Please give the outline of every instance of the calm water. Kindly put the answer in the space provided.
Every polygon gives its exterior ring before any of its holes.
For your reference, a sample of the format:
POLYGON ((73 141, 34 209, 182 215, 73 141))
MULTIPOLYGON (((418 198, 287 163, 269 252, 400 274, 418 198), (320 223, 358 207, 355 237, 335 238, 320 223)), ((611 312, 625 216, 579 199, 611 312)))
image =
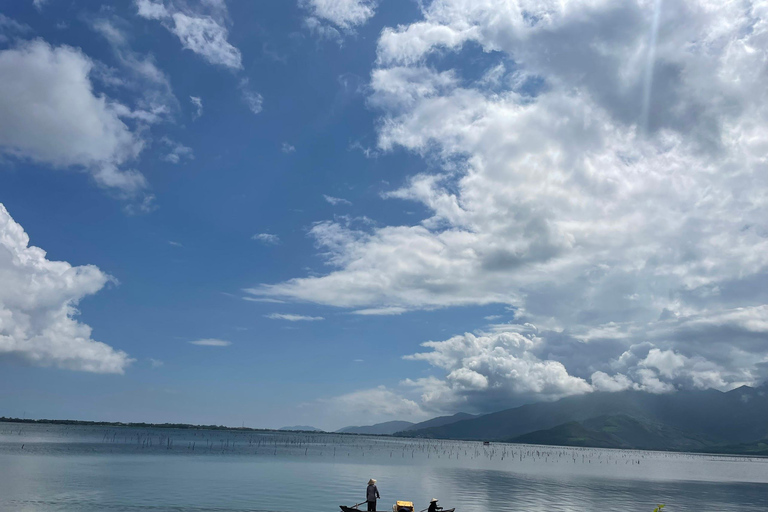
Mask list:
POLYGON ((457 508, 457 512, 497 511, 501 512, 626 511, 651 512, 656 503, 666 503, 668 512, 768 511, 768 459, 496 444, 487 447, 473 442, 403 440, 371 437, 310 434, 27 425, 0 423, 0 511, 257 511, 296 512, 308 509, 327 512, 337 512, 340 504, 352 505, 362 500, 367 479, 376 477, 382 497, 378 510, 388 511, 396 499, 413 500, 419 509, 426 507, 430 498, 439 497, 443 506, 457 508))

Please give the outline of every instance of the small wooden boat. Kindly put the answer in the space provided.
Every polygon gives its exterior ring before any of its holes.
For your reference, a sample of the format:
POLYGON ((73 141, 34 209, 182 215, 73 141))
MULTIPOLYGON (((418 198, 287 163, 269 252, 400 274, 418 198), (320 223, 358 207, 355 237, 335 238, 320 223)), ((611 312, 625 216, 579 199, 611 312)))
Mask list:
MULTIPOLYGON (((344 512, 363 512, 363 510, 361 509, 356 507, 340 506, 341 511, 344 512)), ((455 512, 455 508, 450 508, 452 509, 444 509, 438 512, 455 512)))

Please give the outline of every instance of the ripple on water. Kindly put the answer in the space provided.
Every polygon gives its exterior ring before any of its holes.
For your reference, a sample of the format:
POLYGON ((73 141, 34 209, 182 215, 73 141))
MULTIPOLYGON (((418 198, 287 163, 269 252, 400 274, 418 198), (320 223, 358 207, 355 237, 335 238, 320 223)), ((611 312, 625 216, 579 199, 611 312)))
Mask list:
POLYGON ((382 495, 379 509, 386 511, 396 499, 408 499, 425 509, 430 497, 439 497, 442 504, 462 512, 487 511, 510 512, 608 510, 650 512, 657 503, 666 503, 669 512, 686 511, 749 512, 768 509, 768 460, 647 452, 476 443, 317 434, 26 425, 0 424, 0 510, 72 512, 153 510, 297 512, 304 509, 338 511, 338 505, 362 501, 366 481, 377 477, 382 495))

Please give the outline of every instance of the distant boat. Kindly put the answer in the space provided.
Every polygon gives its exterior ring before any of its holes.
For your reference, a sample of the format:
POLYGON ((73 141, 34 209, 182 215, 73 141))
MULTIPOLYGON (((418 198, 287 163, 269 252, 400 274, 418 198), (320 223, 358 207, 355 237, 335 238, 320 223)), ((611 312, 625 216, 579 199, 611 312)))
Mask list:
POLYGON ((485 446, 489 446, 490 444, 490 442, 488 441, 484 441, 483 444, 485 446))

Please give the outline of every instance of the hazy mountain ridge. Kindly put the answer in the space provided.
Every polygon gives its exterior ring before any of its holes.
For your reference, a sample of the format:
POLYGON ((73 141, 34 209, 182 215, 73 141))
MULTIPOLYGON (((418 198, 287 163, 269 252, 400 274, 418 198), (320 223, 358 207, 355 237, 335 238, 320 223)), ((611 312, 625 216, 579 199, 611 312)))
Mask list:
POLYGON ((699 434, 686 432, 660 424, 642 421, 623 415, 597 417, 583 422, 572 422, 557 426, 551 429, 537 431, 508 440, 518 443, 611 448, 689 451, 701 451, 717 445, 715 440, 699 434))
POLYGON ((451 416, 443 416, 434 418, 418 423, 414 423, 406 421, 393 421, 365 426, 351 426, 345 427, 336 431, 338 433, 371 434, 376 435, 399 435, 404 432, 442 426, 446 425, 467 419, 475 418, 475 416, 467 413, 460 412, 451 416))
POLYGON ((279 428, 278 430, 283 431, 289 431, 312 432, 324 432, 323 430, 312 426, 299 425, 295 426, 287 426, 279 428))
POLYGON ((365 426, 351 426, 345 427, 336 431, 338 433, 360 434, 377 435, 391 435, 397 432, 402 431, 414 425, 414 422, 402 421, 391 421, 365 426))
POLYGON ((417 430, 442 426, 447 425, 468 419, 471 419, 477 417, 474 415, 460 412, 450 416, 442 416, 414 424, 410 427, 404 430, 405 432, 413 430, 417 430))
POLYGON ((403 436, 412 437, 524 442, 530 443, 672 450, 712 451, 724 447, 750 449, 757 454, 762 449, 759 442, 768 438, 768 394, 765 387, 755 388, 745 386, 728 392, 721 392, 716 390, 686 391, 660 395, 636 391, 627 391, 615 393, 595 393, 569 397, 553 402, 536 403, 439 426, 411 429, 398 433, 403 436))

